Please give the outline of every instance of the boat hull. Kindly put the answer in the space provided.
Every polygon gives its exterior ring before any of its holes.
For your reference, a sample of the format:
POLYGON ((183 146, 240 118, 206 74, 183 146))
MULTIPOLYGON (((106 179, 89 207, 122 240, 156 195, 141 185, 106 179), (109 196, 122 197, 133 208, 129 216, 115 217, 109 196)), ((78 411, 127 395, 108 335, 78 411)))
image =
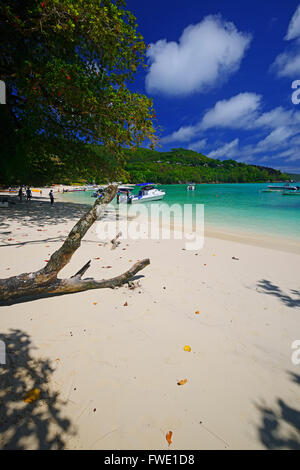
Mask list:
POLYGON ((279 190, 265 189, 261 191, 264 193, 274 193, 272 192, 278 193, 284 191, 281 189, 279 190))
POLYGON ((296 196, 296 195, 300 196, 300 191, 292 191, 288 192, 283 192, 282 195, 289 195, 296 196))
POLYGON ((133 204, 139 203, 142 202, 149 202, 153 201, 162 200, 164 198, 165 194, 161 194, 163 195, 149 196, 150 197, 145 196, 141 198, 131 198, 130 203, 133 204))
POLYGON ((272 191, 293 191, 297 190, 297 187, 293 186, 268 186, 268 189, 272 191))

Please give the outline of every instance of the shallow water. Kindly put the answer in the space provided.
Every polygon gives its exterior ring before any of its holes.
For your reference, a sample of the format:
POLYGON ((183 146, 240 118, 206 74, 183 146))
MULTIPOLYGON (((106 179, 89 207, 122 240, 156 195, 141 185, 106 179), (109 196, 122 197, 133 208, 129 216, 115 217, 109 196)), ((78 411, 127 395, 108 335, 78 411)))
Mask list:
MULTIPOLYGON (((204 204, 205 225, 209 227, 223 228, 232 231, 237 230, 242 232, 281 236, 300 240, 300 196, 282 196, 281 192, 265 193, 261 191, 268 186, 264 184, 208 184, 196 185, 195 191, 187 191, 187 185, 162 185, 158 187, 166 191, 166 195, 163 201, 169 205, 176 204, 204 204)), ((95 199, 91 197, 92 191, 65 193, 62 198, 75 202, 88 203, 92 204, 95 199)), ((160 204, 161 201, 149 203, 142 203, 148 206, 150 204, 160 204)))

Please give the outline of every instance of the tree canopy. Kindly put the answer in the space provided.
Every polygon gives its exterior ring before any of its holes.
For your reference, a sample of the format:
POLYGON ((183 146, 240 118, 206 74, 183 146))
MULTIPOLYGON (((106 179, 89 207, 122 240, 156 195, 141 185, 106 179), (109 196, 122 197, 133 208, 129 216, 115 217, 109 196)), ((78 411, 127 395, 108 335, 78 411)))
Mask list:
POLYGON ((1 150, 2 160, 1 182, 9 183, 18 182, 39 183, 53 181, 67 174, 71 177, 100 177, 104 180, 121 177, 125 162, 123 149, 136 147, 148 139, 151 147, 156 144, 156 136, 153 121, 155 114, 151 100, 144 95, 131 92, 129 87, 139 66, 143 65, 146 46, 138 28, 135 17, 127 10, 123 0, 46 0, 42 2, 34 0, 7 0, 0 5, 0 75, 6 86, 7 104, 0 106, 1 150), (96 151, 100 143, 106 151, 96 151))

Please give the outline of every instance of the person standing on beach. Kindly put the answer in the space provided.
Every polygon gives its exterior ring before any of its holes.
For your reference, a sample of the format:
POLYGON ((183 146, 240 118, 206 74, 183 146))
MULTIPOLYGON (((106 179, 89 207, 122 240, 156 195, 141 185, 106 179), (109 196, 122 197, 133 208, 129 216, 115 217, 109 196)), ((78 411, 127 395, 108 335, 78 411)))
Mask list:
POLYGON ((20 186, 18 194, 20 202, 22 202, 23 192, 23 188, 24 187, 20 186))
POLYGON ((53 205, 54 201, 54 197, 53 190, 50 190, 49 194, 50 200, 51 205, 53 205))
POLYGON ((27 202, 31 202, 32 194, 32 192, 30 188, 29 189, 29 185, 26 190, 26 194, 27 202))

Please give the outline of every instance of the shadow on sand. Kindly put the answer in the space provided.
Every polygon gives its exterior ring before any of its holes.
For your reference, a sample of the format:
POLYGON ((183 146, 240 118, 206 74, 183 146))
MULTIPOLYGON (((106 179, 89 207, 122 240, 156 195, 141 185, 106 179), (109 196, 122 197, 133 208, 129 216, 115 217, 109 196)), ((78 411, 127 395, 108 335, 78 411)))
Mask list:
POLYGON ((49 359, 34 359, 30 352, 33 348, 29 335, 21 330, 12 330, 7 334, 1 334, 0 339, 5 342, 6 352, 6 365, 0 364, 0 449, 64 449, 66 444, 65 439, 66 433, 70 436, 75 434, 68 419, 61 417, 61 410, 65 403, 59 398, 58 393, 50 390, 49 383, 51 375, 54 371, 49 359), (37 387, 40 391, 40 399, 30 405, 24 402, 26 392, 37 387))
POLYGON ((37 199, 32 200, 32 202, 28 203, 24 201, 21 203, 15 198, 11 198, 15 204, 11 205, 7 208, 1 209, 0 216, 0 228, 6 228, 11 221, 18 221, 25 227, 41 227, 49 225, 54 225, 72 220, 80 219, 87 210, 91 208, 91 205, 82 204, 78 204, 66 201, 56 201, 52 207, 48 201, 44 201, 37 199))
MULTIPOLYGON (((261 419, 262 421, 258 431, 260 439, 264 446, 268 449, 279 449, 300 450, 300 411, 290 406, 282 400, 278 398, 277 403, 277 410, 271 409, 261 405, 256 405, 262 416, 261 419)), ((291 380, 298 385, 300 385, 300 376, 293 373, 289 373, 291 380)))
POLYGON ((291 308, 295 308, 300 307, 300 292, 296 290, 291 290, 287 293, 283 292, 279 287, 267 280, 263 279, 264 280, 259 281, 257 285, 259 292, 274 296, 278 298, 283 303, 287 306, 291 308))
MULTIPOLYGON (((45 231, 49 227, 54 227, 59 224, 65 224, 72 221, 74 225, 93 205, 81 204, 65 201, 57 201, 52 208, 48 202, 36 199, 29 203, 16 201, 14 205, 11 205, 0 212, 0 247, 20 247, 35 244, 52 243, 63 242, 72 226, 66 225, 66 233, 59 235, 59 231, 56 236, 24 240, 24 234, 20 234, 21 241, 15 241, 19 239, 16 231, 14 234, 14 240, 8 240, 12 233, 11 229, 11 222, 18 222, 20 227, 17 230, 29 228, 33 228, 39 231, 45 231)), ((109 221, 126 220, 126 218, 119 213, 119 208, 112 209, 107 205, 101 216, 101 220, 109 221)), ((91 241, 85 237, 84 242, 87 243, 91 241)))

